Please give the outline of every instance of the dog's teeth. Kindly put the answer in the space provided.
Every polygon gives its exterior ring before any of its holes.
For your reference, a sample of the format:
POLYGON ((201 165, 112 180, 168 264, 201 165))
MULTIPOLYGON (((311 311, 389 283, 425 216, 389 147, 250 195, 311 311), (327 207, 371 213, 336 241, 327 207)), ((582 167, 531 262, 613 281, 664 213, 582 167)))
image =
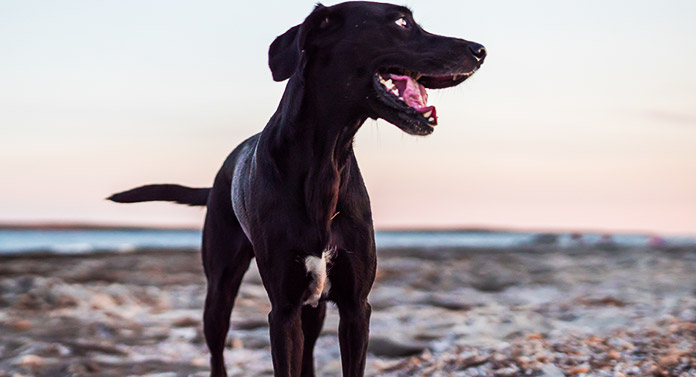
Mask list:
POLYGON ((420 79, 423 75, 424 74, 419 73, 415 75, 415 80, 416 80, 420 79))
POLYGON ((433 119, 431 118, 430 117, 431 113, 432 115, 432 110, 430 110, 425 113, 423 113, 423 116, 426 118, 433 119))
POLYGON ((435 121, 436 120, 432 117, 431 117, 429 118, 428 119, 429 123, 434 123, 435 121))
POLYGON ((459 75, 456 74, 452 76, 452 80, 455 81, 459 78, 459 75))

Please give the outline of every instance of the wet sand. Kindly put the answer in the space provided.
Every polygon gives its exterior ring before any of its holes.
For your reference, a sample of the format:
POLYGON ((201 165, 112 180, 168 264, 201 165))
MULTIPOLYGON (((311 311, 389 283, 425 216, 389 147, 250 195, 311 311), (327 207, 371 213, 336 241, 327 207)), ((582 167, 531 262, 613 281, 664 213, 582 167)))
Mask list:
MULTIPOLYGON (((373 310, 369 353, 366 371, 367 376, 696 376, 696 249, 622 249, 581 247, 559 251, 549 246, 512 250, 380 250, 378 277, 371 295, 373 310)), ((0 376, 207 376, 207 354, 201 331, 201 317, 205 287, 198 254, 195 250, 144 250, 136 252, 62 256, 54 255, 0 256, 0 376)), ((230 376, 272 376, 266 316, 270 307, 256 271, 251 267, 237 299, 225 356, 230 376)), ((338 320, 336 309, 331 307, 315 352, 318 376, 340 376, 340 358, 336 336, 338 320)))

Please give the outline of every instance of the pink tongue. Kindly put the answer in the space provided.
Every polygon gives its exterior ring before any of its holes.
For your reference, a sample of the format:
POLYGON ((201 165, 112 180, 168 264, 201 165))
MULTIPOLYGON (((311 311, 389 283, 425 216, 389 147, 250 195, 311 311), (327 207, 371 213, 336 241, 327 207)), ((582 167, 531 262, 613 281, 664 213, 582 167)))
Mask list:
POLYGON ((430 117, 434 117, 436 119, 435 106, 427 106, 427 102, 428 96, 425 88, 409 76, 390 74, 390 78, 396 87, 399 93, 399 96, 403 98, 407 105, 414 108, 421 113, 425 113, 432 110, 430 117))
POLYGON ((403 98, 408 105, 415 108, 425 107, 427 103, 427 94, 425 88, 410 77, 406 76, 391 74, 390 77, 399 91, 399 96, 403 98))

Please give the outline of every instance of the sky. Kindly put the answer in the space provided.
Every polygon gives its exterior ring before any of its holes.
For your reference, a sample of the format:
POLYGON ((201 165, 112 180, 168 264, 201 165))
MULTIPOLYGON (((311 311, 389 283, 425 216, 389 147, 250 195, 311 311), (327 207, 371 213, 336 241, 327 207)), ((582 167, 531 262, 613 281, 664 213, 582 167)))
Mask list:
MULTIPOLYGON (((412 0, 398 3, 412 7, 417 21, 430 32, 476 41, 486 46, 489 55, 481 69, 460 87, 430 92, 430 103, 438 107, 439 123, 434 134, 425 138, 411 137, 385 121, 367 121, 356 136, 356 152, 371 198, 377 228, 443 228, 482 227, 549 230, 639 231, 666 234, 696 234, 696 20, 696 1, 490 1, 412 0)), ((274 83, 267 65, 267 48, 274 38, 304 19, 314 6, 314 1, 270 1, 245 3, 226 1, 0 1, 0 223, 70 222, 154 226, 201 226, 205 210, 162 203, 119 205, 103 200, 111 193, 146 183, 176 183, 208 187, 224 158, 242 139, 261 130, 276 107, 286 83, 274 83)))

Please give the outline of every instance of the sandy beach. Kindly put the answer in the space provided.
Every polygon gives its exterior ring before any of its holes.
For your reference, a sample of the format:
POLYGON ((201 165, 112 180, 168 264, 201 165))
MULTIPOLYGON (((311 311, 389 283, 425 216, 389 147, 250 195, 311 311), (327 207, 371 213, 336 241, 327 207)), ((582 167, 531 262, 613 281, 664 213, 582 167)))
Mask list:
MULTIPOLYGON (((550 246, 510 250, 415 249, 380 250, 378 277, 370 297, 374 309, 366 374, 370 376, 696 376, 696 248, 669 249, 577 247, 560 251, 550 246)), ((128 253, 97 253, 86 255, 28 255, 0 256, 0 376, 207 376, 207 354, 201 331, 201 313, 205 287, 197 250, 142 250, 128 253)), ((251 267, 236 302, 225 358, 230 376, 272 376, 266 316, 270 307, 256 271, 251 267)), ((340 359, 336 335, 338 319, 335 307, 331 307, 315 352, 318 376, 340 376, 340 359)))

